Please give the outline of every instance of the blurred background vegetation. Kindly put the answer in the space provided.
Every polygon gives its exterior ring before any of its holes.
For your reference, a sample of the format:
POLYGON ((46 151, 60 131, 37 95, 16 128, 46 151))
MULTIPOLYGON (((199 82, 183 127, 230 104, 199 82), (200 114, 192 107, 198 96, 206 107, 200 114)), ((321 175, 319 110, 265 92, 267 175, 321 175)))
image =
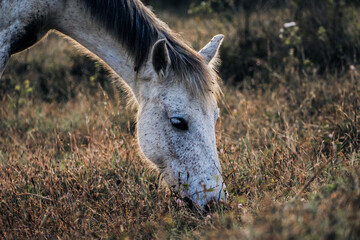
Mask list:
MULTIPOLYGON (((360 0, 293 0, 289 1, 281 0, 215 0, 195 1, 185 0, 181 1, 169 0, 144 0, 145 4, 149 6, 174 29, 182 32, 184 36, 196 49, 200 49, 214 34, 223 33, 226 37, 221 50, 222 65, 219 71, 224 82, 235 85, 240 89, 247 88, 253 88, 262 83, 279 83, 279 75, 285 74, 286 78, 290 79, 294 73, 306 78, 312 75, 340 74, 346 72, 354 65, 358 64, 360 56, 360 17, 357 13, 360 5, 360 0), (179 19, 185 20, 187 26, 179 24, 179 19)), ((113 96, 113 88, 107 79, 106 73, 99 64, 82 56, 70 54, 62 64, 57 63, 51 65, 51 60, 45 58, 25 62, 21 61, 13 65, 15 72, 25 72, 31 69, 36 69, 38 81, 27 85, 32 88, 26 88, 25 79, 17 79, 6 77, 0 82, 0 94, 13 93, 20 99, 31 92, 46 101, 66 101, 76 96, 76 92, 81 90, 92 91, 96 88, 98 83, 113 96), (43 69, 44 65, 48 64, 49 68, 43 69), (68 73, 69 62, 71 67, 68 73)))
POLYGON ((321 0, 317 1, 307 0, 295 0, 291 1, 275 0, 266 1, 260 0, 228 0, 224 1, 214 0, 209 0, 191 4, 188 12, 193 15, 211 18, 215 17, 222 23, 228 22, 236 26, 236 33, 225 42, 222 51, 222 57, 223 63, 220 71, 225 81, 231 81, 237 83, 244 81, 244 78, 257 74, 261 75, 260 81, 272 81, 274 72, 284 72, 284 66, 291 63, 295 71, 305 74, 323 74, 327 72, 333 73, 345 69, 358 62, 360 55, 360 26, 357 11, 360 1, 330 0, 321 0), (267 15, 267 21, 263 17, 267 15))

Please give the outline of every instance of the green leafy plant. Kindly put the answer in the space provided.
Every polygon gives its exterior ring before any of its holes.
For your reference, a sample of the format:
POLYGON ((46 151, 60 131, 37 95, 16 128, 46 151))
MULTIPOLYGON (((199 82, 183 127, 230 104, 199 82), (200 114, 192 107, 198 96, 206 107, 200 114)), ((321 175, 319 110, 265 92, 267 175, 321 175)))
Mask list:
POLYGON ((33 91, 33 89, 31 85, 29 80, 24 80, 26 81, 20 82, 20 83, 15 85, 14 88, 15 95, 10 103, 10 106, 16 110, 16 112, 18 112, 20 108, 26 104, 26 101, 28 101, 33 91))

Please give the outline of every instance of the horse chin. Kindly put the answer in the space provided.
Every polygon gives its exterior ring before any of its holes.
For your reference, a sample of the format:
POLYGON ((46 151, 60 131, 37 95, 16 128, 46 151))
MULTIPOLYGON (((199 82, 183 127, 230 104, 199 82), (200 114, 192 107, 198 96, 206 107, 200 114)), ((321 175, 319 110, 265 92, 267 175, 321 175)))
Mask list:
POLYGON ((188 207, 194 211, 199 211, 205 213, 216 209, 223 204, 226 203, 227 194, 225 189, 226 187, 221 177, 219 177, 218 181, 212 182, 208 182, 205 184, 201 181, 196 181, 196 183, 188 185, 189 184, 179 184, 179 179, 175 180, 169 172, 168 169, 159 169, 163 179, 170 189, 175 195, 179 196, 188 207), (208 187, 206 189, 206 184, 208 187))
POLYGON ((175 185, 173 181, 165 178, 165 182, 170 186, 171 191, 175 192, 186 204, 190 209, 199 211, 205 213, 216 209, 223 204, 226 203, 227 194, 225 189, 226 187, 224 183, 219 183, 215 185, 208 185, 212 187, 206 188, 204 184, 197 184, 198 188, 192 188, 192 185, 182 184, 181 185, 177 184, 175 185))
POLYGON ((222 186, 217 186, 214 191, 204 192, 199 193, 197 192, 193 195, 191 199, 192 199, 193 203, 194 204, 199 207, 204 211, 206 212, 214 210, 218 206, 226 202, 226 193, 222 186))
POLYGON ((226 192, 222 190, 218 193, 208 194, 210 193, 200 194, 196 194, 195 193, 196 197, 187 195, 188 194, 181 194, 183 200, 187 205, 190 209, 199 211, 203 213, 206 213, 214 211, 226 203, 226 192))

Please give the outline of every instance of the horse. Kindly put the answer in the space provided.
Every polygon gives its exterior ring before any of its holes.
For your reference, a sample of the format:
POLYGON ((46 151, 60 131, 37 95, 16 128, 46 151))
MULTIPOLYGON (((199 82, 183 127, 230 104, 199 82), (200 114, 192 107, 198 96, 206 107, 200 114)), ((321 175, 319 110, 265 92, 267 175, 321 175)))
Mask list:
POLYGON ((140 154, 155 164, 169 187, 196 206, 205 209, 210 204, 226 201, 226 192, 216 147, 215 125, 219 114, 217 103, 221 90, 218 83, 219 79, 216 69, 218 61, 218 51, 223 39, 223 35, 217 35, 204 47, 198 52, 190 47, 148 8, 139 0, 0 0, 0 78, 11 55, 18 53, 34 45, 47 35, 49 31, 54 31, 70 39, 90 54, 118 77, 118 81, 123 82, 128 92, 133 96, 138 107, 137 118, 137 140, 140 147, 140 154))

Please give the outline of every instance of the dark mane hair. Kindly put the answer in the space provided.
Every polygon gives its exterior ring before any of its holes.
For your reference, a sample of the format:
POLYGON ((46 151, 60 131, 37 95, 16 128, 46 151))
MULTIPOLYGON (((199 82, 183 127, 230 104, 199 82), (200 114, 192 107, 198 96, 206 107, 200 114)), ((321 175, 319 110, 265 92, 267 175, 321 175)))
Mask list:
POLYGON ((207 66, 202 56, 181 41, 179 37, 170 30, 167 25, 160 20, 147 8, 143 4, 140 0, 81 0, 97 22, 105 27, 109 32, 115 36, 124 47, 134 62, 134 70, 139 71, 143 67, 149 56, 153 45, 159 38, 166 38, 171 61, 171 65, 175 73, 193 94, 200 93, 207 96, 210 91, 217 96, 220 90, 217 81, 217 75, 215 71, 207 66))

